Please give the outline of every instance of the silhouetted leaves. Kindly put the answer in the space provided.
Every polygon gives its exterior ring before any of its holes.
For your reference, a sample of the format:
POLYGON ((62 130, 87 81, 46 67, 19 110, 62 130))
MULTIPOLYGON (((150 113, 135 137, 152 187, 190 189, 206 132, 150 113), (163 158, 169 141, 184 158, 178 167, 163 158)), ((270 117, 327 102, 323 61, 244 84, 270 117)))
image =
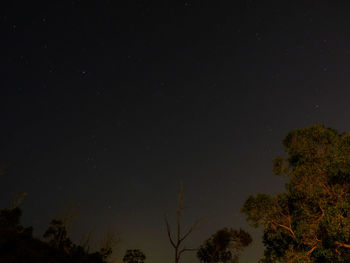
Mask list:
POLYGON ((222 263, 231 262, 238 262, 240 253, 242 252, 244 248, 248 246, 252 241, 250 234, 241 229, 237 230, 224 228, 215 233, 208 239, 204 243, 197 252, 197 256, 201 262, 206 263, 211 263, 224 262, 222 263))
POLYGON ((0 211, 0 262, 13 263, 91 263, 106 263, 105 259, 113 252, 110 249, 107 254, 98 252, 90 253, 81 246, 74 244, 69 237, 65 226, 61 220, 52 220, 49 227, 43 236, 49 241, 45 242, 32 236, 33 229, 31 227, 25 228, 20 224, 20 220, 22 213, 19 207, 16 207, 11 209, 4 209, 0 211))
POLYGON ((65 226, 61 220, 52 220, 49 227, 45 233, 44 234, 44 238, 50 239, 48 240, 49 244, 53 247, 57 249, 64 250, 65 252, 69 252, 73 245, 67 234, 67 231, 65 226))
POLYGON ((135 249, 133 250, 127 250, 123 258, 123 262, 126 263, 144 263, 144 262, 146 258, 145 254, 140 250, 139 249, 135 249))

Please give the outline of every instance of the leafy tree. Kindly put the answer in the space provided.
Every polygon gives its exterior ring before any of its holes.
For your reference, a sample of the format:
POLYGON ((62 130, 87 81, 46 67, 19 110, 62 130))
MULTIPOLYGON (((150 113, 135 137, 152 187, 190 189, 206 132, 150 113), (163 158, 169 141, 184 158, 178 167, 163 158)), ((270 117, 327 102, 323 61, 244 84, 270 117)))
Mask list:
POLYGON ((93 263, 107 263, 106 259, 110 254, 106 255, 102 250, 98 252, 90 253, 81 246, 74 244, 67 235, 67 231, 64 224, 59 220, 52 220, 49 229, 45 232, 45 236, 50 241, 46 242, 33 237, 33 227, 24 228, 20 223, 22 212, 19 207, 0 210, 0 262, 15 263, 93 263))
POLYGON ((214 263, 221 262, 226 263, 230 262, 235 263, 239 261, 239 257, 244 248, 248 246, 252 241, 250 234, 241 229, 239 231, 233 229, 223 228, 215 233, 208 239, 202 245, 197 252, 197 256, 201 262, 206 263, 214 263))
POLYGON ((287 155, 285 158, 279 157, 274 160, 274 166, 273 170, 276 175, 286 176, 289 180, 285 187, 286 191, 275 196, 264 194, 259 194, 255 196, 251 196, 246 200, 242 209, 253 227, 263 226, 264 230, 263 240, 265 247, 265 258, 260 262, 350 262, 350 133, 340 134, 335 130, 318 125, 314 125, 309 127, 292 131, 284 138, 283 143, 287 155))
POLYGON ((45 233, 44 234, 44 238, 50 239, 49 240, 49 244, 55 248, 63 250, 68 253, 72 247, 72 242, 68 236, 67 232, 66 227, 62 221, 54 219, 55 220, 52 220, 49 227, 45 233))
POLYGON ((144 263, 144 262, 146 258, 145 254, 140 250, 139 249, 135 249, 133 250, 127 250, 123 258, 123 262, 126 263, 144 263))
MULTIPOLYGON (((17 195, 10 207, 0 210, 0 262, 13 263, 103 263, 107 263, 107 259, 111 256, 115 238, 112 233, 108 233, 102 245, 100 251, 90 253, 88 248, 80 245, 76 245, 68 236, 67 225, 75 218, 76 214, 75 208, 71 207, 65 214, 62 219, 58 219, 52 220, 48 229, 44 235, 48 242, 33 237, 33 227, 22 227, 20 220, 22 215, 22 211, 19 207, 27 193, 24 192, 17 195)), ((87 245, 88 239, 84 245, 87 245)), ((0 176, 1 174, 1 166, 0 168, 0 176)))

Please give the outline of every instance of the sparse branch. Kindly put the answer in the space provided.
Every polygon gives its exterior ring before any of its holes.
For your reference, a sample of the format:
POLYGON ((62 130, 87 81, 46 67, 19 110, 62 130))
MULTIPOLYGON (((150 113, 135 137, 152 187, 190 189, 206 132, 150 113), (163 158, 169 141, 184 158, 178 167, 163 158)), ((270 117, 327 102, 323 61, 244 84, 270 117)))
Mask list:
POLYGON ((180 242, 181 242, 187 238, 197 227, 198 225, 202 220, 200 217, 199 220, 198 218, 187 232, 180 240, 180 242))
POLYGON ((172 246, 175 248, 176 246, 171 236, 171 231, 170 226, 168 222, 167 216, 165 213, 164 218, 166 224, 168 237, 169 237, 169 240, 172 246))
POLYGON ((82 236, 80 243, 80 246, 84 248, 87 251, 91 250, 90 249, 90 244, 93 231, 92 229, 91 231, 89 231, 87 235, 82 236))
POLYGON ((171 233, 171 229, 166 214, 164 216, 164 220, 166 225, 168 238, 171 244, 174 249, 175 263, 178 263, 180 259, 182 253, 186 252, 187 251, 195 251, 198 249, 192 248, 187 248, 185 247, 181 248, 183 241, 196 229, 198 225, 202 220, 203 219, 197 219, 192 225, 187 232, 183 235, 181 235, 181 215, 183 207, 182 205, 183 199, 183 190, 182 185, 181 183, 178 195, 177 214, 176 218, 177 224, 177 232, 176 241, 173 240, 171 233))
POLYGON ((184 185, 180 184, 180 187, 178 195, 178 199, 177 216, 177 242, 178 244, 181 243, 181 214, 182 210, 183 194, 183 186, 184 185))

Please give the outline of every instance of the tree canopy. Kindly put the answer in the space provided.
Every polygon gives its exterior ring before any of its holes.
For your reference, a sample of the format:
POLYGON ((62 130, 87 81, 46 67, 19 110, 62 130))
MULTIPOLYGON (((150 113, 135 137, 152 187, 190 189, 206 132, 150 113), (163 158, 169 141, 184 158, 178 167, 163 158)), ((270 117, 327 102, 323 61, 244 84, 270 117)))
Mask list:
POLYGON ((241 229, 239 230, 224 228, 215 233, 208 239, 202 245, 197 252, 197 256, 201 262, 205 263, 230 262, 234 263, 238 262, 240 254, 244 248, 248 246, 252 241, 250 234, 241 229))
POLYGON ((144 262, 146 258, 145 254, 139 249, 132 249, 134 250, 128 249, 125 254, 123 258, 123 262, 126 263, 144 263, 144 262))
POLYGON ((320 125, 314 125, 309 127, 292 131, 283 140, 286 156, 276 158, 273 163, 273 170, 276 175, 288 177, 289 181, 285 186, 286 191, 275 196, 264 194, 259 194, 255 196, 251 196, 246 200, 242 209, 251 225, 255 227, 263 227, 264 231, 263 240, 265 247, 265 257, 260 262, 350 262, 350 133, 341 134, 333 129, 326 128, 320 125))

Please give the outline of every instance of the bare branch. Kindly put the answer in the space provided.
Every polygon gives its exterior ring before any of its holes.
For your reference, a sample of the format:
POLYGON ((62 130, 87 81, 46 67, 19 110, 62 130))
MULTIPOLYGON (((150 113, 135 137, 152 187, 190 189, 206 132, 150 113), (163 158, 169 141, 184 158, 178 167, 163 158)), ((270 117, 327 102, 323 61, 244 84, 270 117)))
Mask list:
POLYGON ((184 247, 180 250, 183 241, 197 228, 197 226, 202 219, 197 219, 189 229, 182 237, 181 232, 181 215, 183 208, 183 188, 182 184, 180 184, 180 188, 178 194, 177 213, 176 220, 177 226, 177 230, 176 243, 173 239, 171 235, 171 229, 166 214, 164 215, 164 219, 167 229, 167 234, 169 238, 169 240, 175 251, 175 263, 179 263, 180 258, 182 253, 186 251, 195 251, 198 249, 191 248, 191 249, 184 247))
POLYGON ((175 243, 174 243, 172 238, 171 235, 171 231, 170 226, 168 222, 167 216, 165 213, 164 218, 166 225, 167 229, 167 233, 171 244, 174 248, 176 247, 175 243))
POLYGON ((204 220, 200 218, 198 219, 197 219, 191 227, 186 233, 180 240, 180 242, 181 242, 187 238, 191 233, 192 232, 195 230, 200 222, 204 220))
POLYGON ((183 198, 183 186, 181 182, 178 195, 178 199, 177 216, 177 241, 178 245, 179 245, 181 237, 181 214, 183 207, 182 208, 183 198))

